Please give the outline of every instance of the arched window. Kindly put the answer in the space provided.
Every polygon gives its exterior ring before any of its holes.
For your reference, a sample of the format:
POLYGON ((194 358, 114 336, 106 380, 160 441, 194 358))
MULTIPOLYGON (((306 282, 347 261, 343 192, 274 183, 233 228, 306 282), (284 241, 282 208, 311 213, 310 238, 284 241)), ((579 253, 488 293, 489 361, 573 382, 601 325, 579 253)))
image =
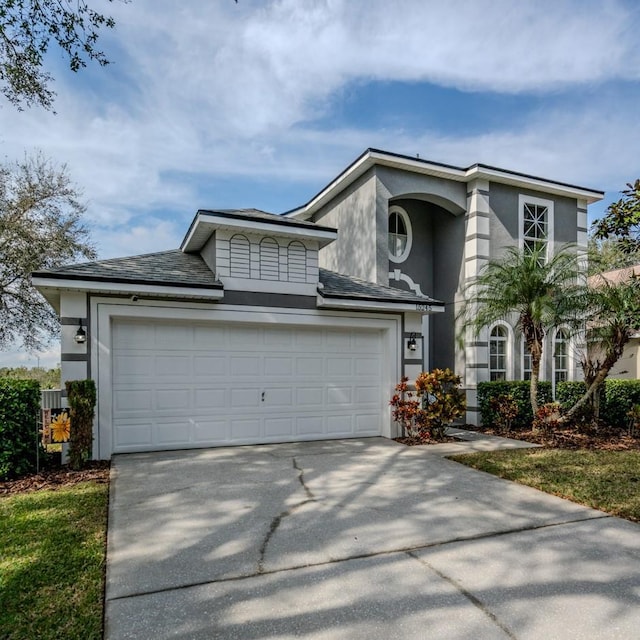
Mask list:
POLYGON ((245 235, 236 234, 230 238, 230 277, 247 278, 251 278, 250 259, 250 244, 248 239, 245 235))
POLYGON ((495 325, 490 332, 489 347, 489 372, 491 381, 506 380, 507 378, 508 329, 503 325, 495 325))
POLYGON ((288 247, 288 278, 289 282, 298 282, 305 283, 307 278, 306 267, 306 248, 300 241, 292 241, 288 247))
POLYGON ((570 338, 569 333, 565 328, 561 328, 556 331, 554 342, 554 356, 553 360, 554 368, 554 383, 568 380, 569 376, 569 344, 570 338))
POLYGON ((279 280, 279 246, 275 239, 267 237, 261 240, 259 248, 260 279, 265 280, 279 280))
POLYGON ((388 237, 389 259, 394 262, 399 263, 404 261, 407 257, 411 249, 412 239, 412 235, 411 226, 408 214, 403 208, 396 205, 389 208, 388 229, 388 237))

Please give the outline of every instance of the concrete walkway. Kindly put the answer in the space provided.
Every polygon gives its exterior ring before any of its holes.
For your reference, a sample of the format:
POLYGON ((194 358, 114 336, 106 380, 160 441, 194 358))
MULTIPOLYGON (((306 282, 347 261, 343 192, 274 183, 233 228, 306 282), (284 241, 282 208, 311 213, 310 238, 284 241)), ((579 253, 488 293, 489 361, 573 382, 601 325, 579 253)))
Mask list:
MULTIPOLYGON (((383 639, 608 639, 637 637, 640 626, 640 526, 465 467, 443 458, 440 446, 407 447, 381 438, 128 455, 114 458, 107 561, 106 640, 231 638, 383 639)), ((462 448, 481 445, 477 439, 458 445, 462 448)))

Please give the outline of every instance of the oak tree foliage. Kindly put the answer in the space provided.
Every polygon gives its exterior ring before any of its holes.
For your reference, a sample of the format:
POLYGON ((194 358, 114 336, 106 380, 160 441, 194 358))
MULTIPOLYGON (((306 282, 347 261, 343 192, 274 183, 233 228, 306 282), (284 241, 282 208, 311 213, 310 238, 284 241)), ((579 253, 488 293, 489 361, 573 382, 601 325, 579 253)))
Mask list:
POLYGON ((112 17, 104 15, 93 8, 84 0, 0 0, 0 89, 8 101, 19 109, 36 104, 52 110, 55 93, 50 87, 53 77, 45 69, 45 58, 52 43, 57 46, 68 60, 70 69, 75 72, 86 66, 90 60, 104 66, 110 62, 97 45, 101 30, 114 28, 115 23, 112 17))
POLYGON ((31 283, 30 275, 34 271, 53 268, 79 260, 96 258, 95 250, 89 238, 89 232, 82 220, 86 207, 80 200, 81 194, 71 181, 65 166, 58 167, 39 154, 16 163, 0 164, 0 350, 21 342, 27 350, 41 349, 59 330, 59 323, 55 312, 31 283))
POLYGON ((623 253, 634 253, 640 251, 640 178, 633 183, 627 183, 627 189, 622 191, 623 197, 609 206, 605 215, 593 224, 593 237, 597 240, 614 239, 623 253))

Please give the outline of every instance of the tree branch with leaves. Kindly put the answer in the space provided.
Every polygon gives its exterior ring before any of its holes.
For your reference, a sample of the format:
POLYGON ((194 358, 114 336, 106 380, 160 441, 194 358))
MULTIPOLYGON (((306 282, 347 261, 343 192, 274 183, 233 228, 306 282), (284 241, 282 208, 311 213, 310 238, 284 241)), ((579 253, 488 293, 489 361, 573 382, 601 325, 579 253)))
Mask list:
POLYGON ((86 210, 79 189, 72 183, 65 166, 58 167, 39 154, 16 163, 0 165, 0 349, 5 349, 16 343, 22 343, 27 350, 38 350, 59 333, 59 321, 54 311, 32 284, 30 276, 33 271, 49 269, 80 260, 96 258, 96 252, 90 240, 89 231, 82 219, 86 210))
POLYGON ((52 110, 55 94, 50 87, 53 77, 44 68, 45 57, 53 42, 67 56, 70 70, 77 72, 91 60, 102 66, 109 64, 107 57, 97 46, 101 30, 114 28, 115 20, 95 10, 84 0, 0 0, 0 89, 8 101, 19 109, 36 104, 52 110))

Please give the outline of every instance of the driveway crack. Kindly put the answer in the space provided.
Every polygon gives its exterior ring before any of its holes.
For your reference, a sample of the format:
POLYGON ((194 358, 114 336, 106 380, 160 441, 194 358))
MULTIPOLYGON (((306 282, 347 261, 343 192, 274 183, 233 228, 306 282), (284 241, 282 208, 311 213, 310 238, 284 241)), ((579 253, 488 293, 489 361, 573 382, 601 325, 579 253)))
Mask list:
POLYGON ((519 640, 512 630, 493 613, 485 603, 461 585, 458 581, 435 568, 435 567, 412 551, 405 551, 406 555, 416 560, 454 587, 457 591, 467 599, 493 622, 497 626, 503 631, 510 640, 519 640))
POLYGON ((266 534, 259 551, 259 556, 257 573, 261 574, 265 573, 264 563, 267 549, 271 539, 279 527, 283 519, 293 514, 298 509, 304 505, 316 501, 314 495, 306 484, 304 477, 304 471, 298 464, 296 458, 292 458, 293 464, 293 468, 298 471, 298 479, 305 492, 306 499, 299 502, 287 509, 283 511, 272 519, 269 529, 266 534))

